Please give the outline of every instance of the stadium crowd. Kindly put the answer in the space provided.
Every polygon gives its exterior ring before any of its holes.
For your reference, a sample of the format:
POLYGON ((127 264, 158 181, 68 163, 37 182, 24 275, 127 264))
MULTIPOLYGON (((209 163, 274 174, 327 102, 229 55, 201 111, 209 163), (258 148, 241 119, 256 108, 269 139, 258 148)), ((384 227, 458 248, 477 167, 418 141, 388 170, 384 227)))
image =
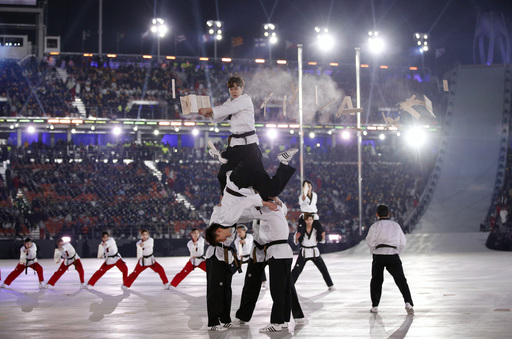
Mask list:
MULTIPOLYGON (((33 230, 39 230, 40 238, 57 237, 63 234, 81 235, 85 237, 97 237, 102 230, 109 229, 117 237, 134 237, 140 228, 149 228, 156 238, 177 238, 186 236, 192 227, 204 228, 214 205, 221 201, 217 175, 219 164, 206 156, 197 157, 197 150, 184 147, 178 152, 167 152, 163 160, 156 163, 158 174, 144 164, 145 155, 161 151, 163 145, 116 145, 100 151, 98 146, 73 146, 74 158, 55 159, 55 154, 69 152, 69 146, 62 152, 63 142, 54 148, 35 143, 23 149, 3 147, 3 154, 10 162, 0 189, 0 218, 2 234, 10 236, 26 234, 33 230), (118 148, 134 150, 132 159, 128 160, 124 157, 112 158, 112 154, 126 154, 118 148), (186 205, 178 196, 184 197, 190 205, 186 205), (35 152, 44 148, 47 155, 35 152), (77 150, 89 148, 89 152, 77 150)), ((329 233, 350 234, 358 227, 358 214, 357 164, 353 152, 349 151, 345 161, 327 160, 324 154, 335 153, 337 148, 326 147, 326 152, 316 148, 308 148, 305 157, 305 177, 312 181, 319 198, 318 205, 322 223, 329 233)), ((399 161, 383 161, 372 147, 366 147, 364 155, 366 164, 363 168, 363 196, 364 216, 363 225, 368 226, 374 221, 373 211, 375 204, 385 201, 393 210, 395 219, 401 221, 414 208, 427 180, 433 159, 423 159, 424 171, 419 171, 414 160, 395 150, 395 156, 399 161)), ((298 202, 300 191, 300 177, 298 171, 280 197, 290 206, 289 220, 290 232, 294 231, 300 212, 298 202)), ((264 162, 270 174, 274 173, 277 166, 276 156, 280 147, 268 148, 263 144, 264 162)))
MULTIPOLYGON (((188 94, 209 95, 214 103, 222 103, 228 96, 225 86, 226 74, 237 73, 248 79, 261 72, 277 79, 284 74, 296 76, 296 66, 292 64, 271 66, 258 64, 244 60, 225 63, 218 61, 201 62, 193 58, 186 59, 166 60, 159 64, 155 61, 142 60, 138 57, 121 57, 114 59, 103 59, 73 55, 62 55, 57 57, 51 56, 38 63, 34 57, 19 63, 12 61, 2 61, 0 69, 0 97, 7 98, 0 111, 4 116, 78 116, 78 111, 71 103, 77 96, 85 104, 87 115, 102 118, 112 118, 180 119, 179 97, 188 94), (172 97, 172 79, 176 80, 176 100, 172 97), (149 101, 144 105, 133 104, 134 99, 149 101)), ((370 123, 383 123, 381 108, 392 108, 413 94, 428 96, 434 104, 437 112, 443 112, 444 97, 439 90, 438 79, 427 74, 413 74, 410 70, 397 67, 392 69, 371 71, 365 68, 361 73, 361 88, 362 106, 367 108, 368 117, 362 118, 370 123)), ((339 91, 355 99, 355 72, 352 67, 345 66, 339 67, 306 66, 304 73, 313 76, 320 82, 321 76, 328 76, 336 85, 339 91)), ((282 107, 284 92, 273 96, 268 103, 267 112, 256 110, 257 121, 273 120, 278 121, 297 122, 296 107, 289 103, 286 116, 279 108, 277 113, 272 113, 272 107, 282 107)), ((332 122, 338 109, 332 105, 311 117, 311 122, 332 122)), ((257 107, 265 97, 260 94, 252 96, 257 107)), ((350 123, 354 117, 342 117, 342 123, 350 123)), ((283 83, 281 87, 290 87, 283 83)), ((287 97, 292 98, 291 91, 287 97)))

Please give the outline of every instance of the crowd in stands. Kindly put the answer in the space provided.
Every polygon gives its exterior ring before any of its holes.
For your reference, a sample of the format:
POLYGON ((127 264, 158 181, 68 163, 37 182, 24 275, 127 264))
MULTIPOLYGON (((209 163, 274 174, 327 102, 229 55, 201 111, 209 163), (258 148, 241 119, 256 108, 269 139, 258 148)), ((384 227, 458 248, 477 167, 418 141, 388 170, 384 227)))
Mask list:
MULTIPOLYGON (((261 72, 270 77, 275 76, 278 87, 285 88, 288 93, 287 115, 283 113, 284 92, 274 94, 268 103, 268 111, 256 109, 256 117, 259 122, 267 120, 298 122, 297 100, 293 100, 292 83, 297 71, 295 64, 279 65, 263 65, 245 60, 240 60, 227 63, 211 61, 203 62, 191 58, 187 59, 166 60, 159 63, 154 60, 144 61, 136 57, 129 58, 103 59, 80 56, 63 55, 38 61, 31 57, 19 64, 13 61, 2 61, 1 68, 0 96, 9 99, 3 107, 3 115, 32 116, 76 116, 78 111, 70 104, 77 96, 84 102, 88 116, 116 119, 124 117, 154 119, 181 119, 179 97, 188 94, 209 95, 215 105, 224 102, 228 97, 226 82, 228 75, 237 73, 248 79, 261 72), (153 103, 145 105, 133 104, 133 100, 145 100, 153 103), (175 79, 176 97, 173 100, 172 79, 175 79), (279 83, 282 74, 289 75, 286 81, 279 83)), ((429 74, 413 74, 407 69, 396 67, 392 69, 371 71, 364 68, 361 73, 361 94, 363 111, 363 123, 383 123, 381 108, 396 108, 397 104, 414 94, 420 96, 425 93, 432 101, 436 112, 442 112, 445 98, 435 77, 431 79, 429 74)), ((306 66, 304 72, 320 80, 322 76, 327 76, 336 84, 338 95, 350 95, 355 101, 355 69, 347 66, 334 68, 317 66, 306 66)), ((339 108, 332 105, 318 112, 305 122, 353 123, 354 116, 334 117, 339 108)), ((257 108, 265 98, 266 94, 252 94, 257 108)))
MULTIPOLYGON (((185 147, 178 152, 171 152, 161 161, 156 164, 162 178, 157 177, 145 163, 142 154, 161 151, 162 146, 134 145, 117 145, 107 150, 99 151, 97 146, 71 146, 77 156, 73 158, 58 159, 47 155, 59 153, 55 148, 34 144, 24 149, 11 148, 7 153, 10 163, 0 188, 1 204, 0 221, 4 235, 22 235, 38 229, 42 238, 55 237, 64 234, 80 235, 87 238, 98 237, 102 230, 108 229, 117 237, 134 237, 140 228, 149 228, 156 238, 174 238, 186 236, 192 227, 204 228, 214 205, 219 204, 221 195, 217 178, 219 164, 208 157, 197 156, 198 150, 185 147), (101 157, 97 154, 124 154, 119 148, 140 150, 139 154, 128 161, 124 158, 101 157), (95 156, 77 150, 90 147, 95 156), (47 154, 34 156, 36 150, 46 149, 47 154), (182 196, 192 205, 187 207, 177 196, 182 196)), ((325 160, 325 153, 315 148, 306 150, 304 178, 311 180, 319 198, 318 204, 321 221, 328 232, 349 235, 356 231, 359 223, 358 208, 357 165, 353 154, 345 160, 325 160)), ((374 208, 377 203, 387 203, 393 211, 393 217, 400 222, 414 208, 423 189, 433 162, 423 160, 424 171, 418 170, 415 162, 402 155, 397 155, 400 161, 382 161, 375 151, 366 150, 363 171, 363 225, 367 227, 374 221, 374 208)), ((290 211, 288 216, 290 231, 294 232, 299 214, 300 175, 298 170, 280 197, 288 204, 290 211)), ((281 149, 277 147, 271 148, 262 145, 265 166, 271 176, 279 165, 276 156, 281 149)), ((328 149, 327 153, 336 151, 328 149)))

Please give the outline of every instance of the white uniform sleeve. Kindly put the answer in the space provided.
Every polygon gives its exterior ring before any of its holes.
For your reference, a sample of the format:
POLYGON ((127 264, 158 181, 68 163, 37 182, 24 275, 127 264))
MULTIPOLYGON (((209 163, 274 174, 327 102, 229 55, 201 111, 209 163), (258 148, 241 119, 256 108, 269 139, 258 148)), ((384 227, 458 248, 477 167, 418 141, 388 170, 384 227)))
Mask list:
POLYGON ((227 100, 224 104, 220 106, 212 107, 212 121, 217 123, 223 120, 230 115, 238 113, 251 107, 252 103, 251 98, 245 95, 243 95, 233 100, 227 100))

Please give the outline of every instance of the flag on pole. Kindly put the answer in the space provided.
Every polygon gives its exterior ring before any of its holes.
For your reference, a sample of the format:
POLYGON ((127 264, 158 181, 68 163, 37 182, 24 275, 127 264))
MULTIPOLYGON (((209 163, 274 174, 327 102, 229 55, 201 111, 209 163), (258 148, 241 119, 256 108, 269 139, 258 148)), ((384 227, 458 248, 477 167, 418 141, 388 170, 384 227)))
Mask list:
POLYGON ((181 35, 177 35, 176 38, 176 42, 179 43, 180 43, 186 40, 187 39, 185 35, 183 34, 179 34, 181 35))
POLYGON ((258 48, 259 47, 265 47, 266 45, 266 39, 262 38, 256 38, 254 39, 255 43, 254 47, 258 48))
POLYGON ((236 36, 238 37, 232 37, 231 41, 232 43, 232 47, 237 47, 243 45, 243 38, 240 36, 236 36))

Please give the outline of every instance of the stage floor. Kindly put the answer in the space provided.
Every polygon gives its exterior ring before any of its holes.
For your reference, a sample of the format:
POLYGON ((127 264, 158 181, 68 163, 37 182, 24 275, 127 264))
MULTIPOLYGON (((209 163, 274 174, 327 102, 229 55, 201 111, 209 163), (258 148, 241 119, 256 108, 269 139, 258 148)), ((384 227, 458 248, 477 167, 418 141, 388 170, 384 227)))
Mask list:
MULTIPOLYGON (((193 271, 177 289, 164 290, 157 274, 150 270, 143 272, 128 291, 121 291, 121 273, 114 267, 91 290, 80 290, 77 272, 72 267, 53 288, 39 291, 36 277, 30 269, 28 275, 23 274, 6 289, 0 289, 0 338, 266 338, 390 338, 507 338, 512 334, 512 253, 488 251, 484 246, 487 233, 457 234, 408 235, 409 248, 401 256, 415 305, 415 315, 406 314, 401 296, 390 275, 386 273, 379 313, 375 315, 368 312, 371 306, 369 291, 371 257, 364 243, 350 250, 323 255, 337 290, 329 291, 314 264, 308 262, 297 282, 296 287, 307 322, 297 325, 292 321, 287 331, 261 335, 257 330, 269 322, 271 303, 270 290, 262 290, 253 318, 248 326, 221 332, 208 332, 207 327, 205 288, 206 280, 204 271, 193 271)), ((186 257, 156 258, 163 265, 170 280, 186 264, 186 257)), ((233 281, 232 318, 238 306, 243 283, 243 274, 235 274, 233 281)), ((84 259, 83 263, 87 280, 102 263, 100 259, 84 259)), ((2 283, 16 264, 16 260, 1 260, 0 264, 2 283)), ((39 261, 44 266, 45 282, 49 279, 58 266, 48 259, 39 261)), ((129 257, 127 263, 131 273, 137 260, 129 257)))

